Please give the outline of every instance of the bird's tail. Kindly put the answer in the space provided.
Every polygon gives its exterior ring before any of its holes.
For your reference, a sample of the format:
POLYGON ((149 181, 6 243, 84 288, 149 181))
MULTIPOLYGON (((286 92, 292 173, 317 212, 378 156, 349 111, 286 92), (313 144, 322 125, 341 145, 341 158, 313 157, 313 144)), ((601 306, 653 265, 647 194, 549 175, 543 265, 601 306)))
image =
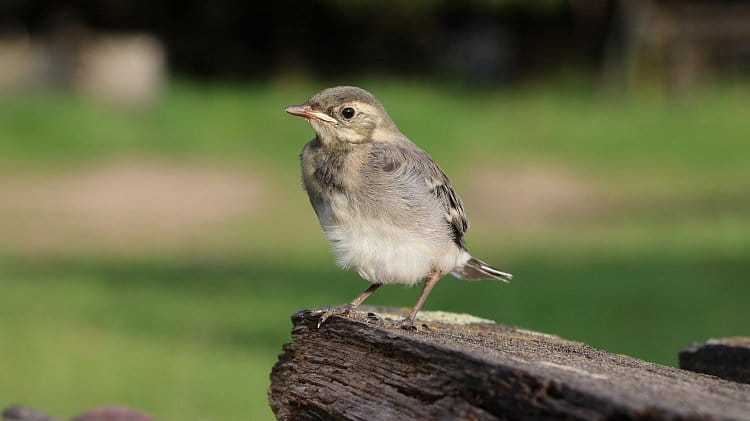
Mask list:
POLYGON ((465 264, 455 270, 452 274, 460 279, 469 280, 492 279, 500 280, 504 282, 508 282, 512 279, 513 275, 509 273, 503 272, 474 257, 470 257, 465 264))

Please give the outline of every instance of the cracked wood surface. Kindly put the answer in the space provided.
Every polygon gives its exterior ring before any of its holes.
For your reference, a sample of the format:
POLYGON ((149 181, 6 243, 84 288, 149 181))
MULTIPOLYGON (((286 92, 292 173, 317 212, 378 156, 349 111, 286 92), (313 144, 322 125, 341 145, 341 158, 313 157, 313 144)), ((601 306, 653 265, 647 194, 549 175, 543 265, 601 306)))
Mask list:
POLYGON ((681 351, 679 355, 680 368, 696 372, 708 374, 733 381, 750 384, 750 337, 733 337, 729 338, 710 339, 702 343, 696 343, 681 351))
POLYGON ((271 374, 270 405, 280 420, 391 420, 469 419, 474 420, 523 419, 750 419, 750 386, 601 351, 584 344, 466 316, 447 313, 423 312, 417 322, 424 325, 417 333, 399 329, 398 322, 405 314, 397 309, 363 307, 349 317, 333 316, 318 330, 316 311, 302 310, 293 315, 292 343, 286 344, 271 374))

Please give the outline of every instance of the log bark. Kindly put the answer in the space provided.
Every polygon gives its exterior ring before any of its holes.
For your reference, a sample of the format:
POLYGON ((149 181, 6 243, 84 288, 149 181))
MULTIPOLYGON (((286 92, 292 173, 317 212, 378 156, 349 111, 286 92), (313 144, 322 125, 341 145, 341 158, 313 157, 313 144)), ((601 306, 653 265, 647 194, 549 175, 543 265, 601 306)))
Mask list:
POLYGON ((734 338, 711 339, 705 342, 692 345, 679 353, 680 368, 691 371, 713 375, 728 380, 750 384, 750 337, 732 337, 734 338))
POLYGON ((280 420, 425 420, 448 419, 488 420, 513 419, 619 419, 750 419, 750 386, 601 351, 581 343, 462 315, 426 312, 420 313, 422 328, 416 332, 401 330, 397 322, 405 313, 395 309, 363 308, 366 312, 357 312, 349 316, 332 316, 318 330, 316 310, 302 310, 293 315, 292 343, 286 344, 271 374, 270 405, 280 420))

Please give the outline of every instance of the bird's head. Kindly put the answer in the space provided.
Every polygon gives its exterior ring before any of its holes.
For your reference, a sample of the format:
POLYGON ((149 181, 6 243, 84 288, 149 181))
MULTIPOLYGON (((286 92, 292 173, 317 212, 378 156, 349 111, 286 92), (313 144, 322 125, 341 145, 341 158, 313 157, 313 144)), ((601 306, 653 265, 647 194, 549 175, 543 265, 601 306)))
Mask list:
POLYGON ((359 144, 382 140, 385 141, 399 134, 398 130, 390 117, 380 102, 366 90, 357 87, 347 86, 340 86, 326 89, 318 93, 305 103, 288 107, 284 110, 290 114, 302 117, 309 121, 318 138, 325 144, 333 145, 342 144, 359 144))

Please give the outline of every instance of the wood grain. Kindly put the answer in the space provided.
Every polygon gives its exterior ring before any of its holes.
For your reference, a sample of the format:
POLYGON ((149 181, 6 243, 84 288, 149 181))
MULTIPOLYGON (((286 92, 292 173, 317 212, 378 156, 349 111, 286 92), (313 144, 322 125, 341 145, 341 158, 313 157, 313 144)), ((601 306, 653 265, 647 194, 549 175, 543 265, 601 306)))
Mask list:
POLYGON ((549 335, 450 314, 420 313, 422 328, 417 333, 399 329, 397 322, 404 314, 402 310, 362 307, 363 311, 346 317, 333 316, 317 330, 317 310, 302 310, 293 315, 292 342, 285 345, 271 374, 269 401, 276 416, 282 420, 415 420, 460 419, 475 420, 530 419, 750 419, 750 386, 601 351, 584 344, 549 335))

